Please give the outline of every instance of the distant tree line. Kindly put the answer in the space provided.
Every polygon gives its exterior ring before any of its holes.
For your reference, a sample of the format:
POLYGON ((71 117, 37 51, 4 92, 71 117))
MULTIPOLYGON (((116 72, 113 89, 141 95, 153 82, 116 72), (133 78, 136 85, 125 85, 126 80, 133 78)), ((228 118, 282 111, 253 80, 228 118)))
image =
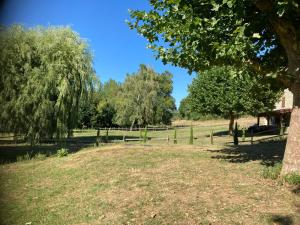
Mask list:
POLYGON ((98 83, 93 90, 91 90, 88 96, 88 100, 83 98, 81 102, 79 111, 80 117, 78 127, 101 127, 124 126, 145 126, 149 124, 155 125, 160 124, 170 124, 175 108, 175 100, 171 95, 173 90, 172 75, 168 72, 164 72, 160 74, 156 72, 151 68, 144 65, 140 65, 139 69, 136 73, 128 74, 124 82, 125 83, 119 83, 111 79, 103 84, 101 84, 99 80, 98 83))

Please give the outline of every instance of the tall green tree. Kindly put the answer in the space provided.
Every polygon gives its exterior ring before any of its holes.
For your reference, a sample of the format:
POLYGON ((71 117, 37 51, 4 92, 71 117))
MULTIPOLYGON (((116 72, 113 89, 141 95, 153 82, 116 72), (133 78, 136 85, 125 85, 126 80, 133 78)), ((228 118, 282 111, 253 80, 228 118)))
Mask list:
POLYGON ((270 75, 275 76, 282 82, 282 86, 290 88, 294 95, 294 108, 292 113, 290 127, 284 158, 282 174, 294 171, 300 172, 300 153, 298 145, 300 138, 300 32, 300 5, 298 1, 276 0, 197 0, 150 0, 151 7, 149 11, 135 10, 130 12, 132 20, 129 22, 130 28, 135 29, 149 41, 149 46, 164 63, 169 63, 186 68, 190 71, 200 72, 213 65, 234 65, 240 68, 247 67, 265 76, 270 75))
POLYGON ((174 110, 176 110, 175 100, 172 96, 173 88, 173 80, 172 82, 173 75, 169 72, 167 71, 160 74, 157 74, 157 78, 158 84, 159 89, 157 98, 157 104, 155 108, 155 123, 158 124, 158 123, 163 124, 169 125, 171 124, 171 120, 173 116, 174 110))
POLYGON ((91 117, 91 120, 92 126, 96 128, 101 127, 111 127, 114 125, 113 120, 116 113, 116 110, 114 106, 109 101, 105 100, 101 100, 98 104, 94 113, 91 117))
POLYGON ((231 136, 233 133, 234 119, 243 114, 250 114, 255 115, 260 112, 269 111, 273 109, 275 104, 278 100, 282 93, 279 88, 273 87, 262 77, 256 77, 250 74, 246 71, 242 74, 237 74, 237 71, 230 67, 212 67, 211 69, 203 72, 193 79, 192 83, 189 87, 189 104, 193 111, 203 114, 211 114, 223 116, 225 118, 229 118, 229 132, 231 136))
POLYGON ((188 97, 184 97, 186 98, 183 98, 180 102, 179 108, 178 109, 180 117, 186 119, 191 119, 191 116, 192 110, 190 106, 190 103, 188 97))
POLYGON ((120 125, 129 125, 133 126, 135 124, 142 126, 149 124, 157 124, 162 123, 166 124, 170 123, 172 112, 175 108, 175 101, 171 95, 172 89, 172 75, 167 72, 160 74, 156 73, 153 69, 142 64, 136 74, 128 75, 125 80, 124 84, 122 86, 122 90, 120 95, 122 99, 118 106, 117 115, 117 120, 120 125))
POLYGON ((96 119, 95 119, 97 112, 97 106, 102 99, 102 93, 101 88, 102 90, 102 85, 100 81, 97 76, 94 76, 94 77, 91 84, 85 94, 80 98, 79 109, 78 123, 77 127, 82 128, 89 128, 94 127, 96 119))
POLYGON ((1 49, 0 56, 0 103, 1 107, 0 118, 0 126, 3 130, 23 134, 32 142, 37 140, 41 137, 64 136, 70 130, 75 127, 77 123, 79 102, 80 98, 89 85, 93 77, 92 58, 87 44, 78 34, 68 27, 50 27, 46 28, 40 27, 27 29, 19 25, 1 29, 0 34, 0 45, 1 49))
POLYGON ((118 105, 124 100, 121 97, 121 92, 122 84, 112 79, 111 79, 106 82, 103 85, 101 89, 101 98, 100 102, 98 106, 98 109, 102 109, 105 104, 108 108, 108 111, 104 110, 98 110, 98 114, 100 114, 104 112, 108 113, 109 111, 110 115, 110 116, 103 116, 108 119, 110 120, 105 122, 105 124, 111 126, 117 124, 116 121, 118 105))

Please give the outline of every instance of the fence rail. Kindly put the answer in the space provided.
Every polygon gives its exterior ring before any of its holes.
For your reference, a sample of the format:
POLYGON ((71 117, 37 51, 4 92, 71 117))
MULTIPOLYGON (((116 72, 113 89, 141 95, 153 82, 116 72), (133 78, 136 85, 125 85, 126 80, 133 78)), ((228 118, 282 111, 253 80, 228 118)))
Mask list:
MULTIPOLYGON (((218 124, 213 126, 209 125, 203 125, 191 126, 194 128, 206 128, 200 131, 198 130, 193 133, 189 133, 189 127, 179 127, 187 129, 184 131, 179 130, 177 126, 161 127, 149 127, 145 128, 137 127, 133 128, 132 131, 138 131, 142 132, 138 135, 135 133, 130 133, 130 128, 123 128, 119 127, 111 128, 104 127, 96 129, 78 129, 72 130, 75 136, 68 138, 53 139, 45 138, 40 140, 40 143, 59 143, 82 144, 94 144, 114 142, 118 143, 125 142, 144 142, 159 141, 176 144, 179 140, 180 143, 190 143, 195 141, 195 144, 206 143, 214 144, 219 143, 232 143, 233 138, 228 136, 220 127, 227 126, 227 124, 218 124), (146 135, 144 130, 153 131, 146 135), (175 135, 175 129, 181 131, 175 135), (167 132, 158 132, 160 131, 169 131, 167 132), (201 134, 197 134, 197 132, 201 132, 201 134), (114 132, 115 131, 121 131, 119 132, 114 132), (210 128, 212 129, 205 129, 210 128)), ((283 129, 276 129, 263 131, 255 133, 247 133, 247 137, 239 135, 239 143, 253 143, 276 138, 283 138, 286 134, 283 129), (267 137, 262 137, 261 135, 276 132, 280 132, 279 136, 273 134, 267 137)), ((13 138, 14 135, 6 133, 7 134, 3 134, 0 138, 1 143, 5 143, 1 138, 13 138)), ((12 143, 20 143, 15 140, 8 140, 12 143)), ((246 133, 244 129, 242 133, 246 133)), ((18 134, 14 137, 20 136, 18 134)))
MULTIPOLYGON (((134 128, 126 127, 99 127, 97 128, 78 129, 74 129, 73 132, 76 133, 88 132, 100 130, 101 131, 107 131, 105 130, 112 131, 142 131, 146 129, 145 127, 132 127, 134 128)), ((187 125, 176 125, 174 126, 168 126, 162 127, 148 126, 147 129, 149 131, 164 131, 169 130, 189 128, 191 126, 187 125)), ((212 125, 191 125, 195 128, 200 127, 200 128, 207 127, 212 127, 212 125)), ((224 124, 226 123, 222 124, 217 124, 213 126, 215 127, 228 126, 228 124, 224 124)))

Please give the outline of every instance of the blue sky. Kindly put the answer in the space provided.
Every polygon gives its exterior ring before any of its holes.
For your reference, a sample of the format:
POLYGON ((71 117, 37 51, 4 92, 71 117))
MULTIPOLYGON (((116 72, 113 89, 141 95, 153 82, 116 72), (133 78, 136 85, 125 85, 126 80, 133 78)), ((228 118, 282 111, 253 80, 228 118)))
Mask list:
POLYGON ((9 0, 5 2, 1 13, 1 23, 8 25, 15 23, 20 23, 28 27, 32 27, 38 25, 69 25, 83 37, 88 40, 94 56, 94 66, 97 74, 102 82, 104 82, 111 78, 121 82, 123 81, 127 73, 137 72, 139 64, 143 63, 152 67, 158 72, 169 71, 174 75, 173 79, 174 85, 173 96, 175 96, 177 107, 181 99, 187 95, 187 86, 192 82, 192 76, 189 75, 186 70, 169 65, 164 65, 159 61, 156 60, 152 51, 146 48, 147 41, 134 31, 130 30, 125 22, 129 18, 128 9, 149 9, 148 0, 110 0, 106 1, 98 0, 48 0, 43 1, 39 0, 9 0))

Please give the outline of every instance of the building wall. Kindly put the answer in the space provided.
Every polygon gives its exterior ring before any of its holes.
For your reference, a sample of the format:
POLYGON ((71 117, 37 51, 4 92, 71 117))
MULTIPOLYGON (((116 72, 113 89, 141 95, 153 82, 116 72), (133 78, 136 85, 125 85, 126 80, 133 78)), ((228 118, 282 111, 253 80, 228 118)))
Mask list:
MULTIPOLYGON (((283 94, 281 98, 275 105, 274 111, 275 110, 285 109, 289 109, 293 108, 293 96, 292 92, 291 92, 287 89, 285 89, 283 94)), ((260 119, 260 124, 263 125, 267 125, 267 119, 263 117, 261 118, 260 119)))
POLYGON ((293 107, 293 96, 292 92, 290 92, 287 88, 286 90, 285 88, 284 93, 279 102, 275 104, 275 110, 284 109, 294 108, 293 107))

